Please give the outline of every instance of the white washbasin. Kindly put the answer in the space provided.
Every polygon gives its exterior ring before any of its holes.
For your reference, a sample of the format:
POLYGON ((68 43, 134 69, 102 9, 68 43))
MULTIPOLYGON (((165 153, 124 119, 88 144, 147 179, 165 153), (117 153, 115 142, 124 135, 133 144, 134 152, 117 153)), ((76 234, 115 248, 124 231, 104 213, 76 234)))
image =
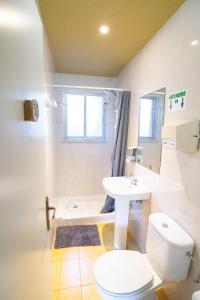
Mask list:
POLYGON ((108 177, 103 179, 103 186, 107 194, 111 197, 115 199, 115 224, 114 241, 114 245, 116 249, 126 249, 127 229, 128 224, 129 208, 129 204, 131 200, 145 200, 150 199, 151 192, 142 184, 140 182, 135 185, 132 182, 130 178, 126 177, 108 177))
POLYGON ((200 291, 195 291, 197 292, 194 292, 192 296, 192 300, 200 300, 200 291))
POLYGON ((146 200, 150 198, 150 191, 143 184, 139 183, 136 185, 132 184, 130 178, 126 177, 108 177, 103 179, 103 186, 108 195, 117 200, 146 200))

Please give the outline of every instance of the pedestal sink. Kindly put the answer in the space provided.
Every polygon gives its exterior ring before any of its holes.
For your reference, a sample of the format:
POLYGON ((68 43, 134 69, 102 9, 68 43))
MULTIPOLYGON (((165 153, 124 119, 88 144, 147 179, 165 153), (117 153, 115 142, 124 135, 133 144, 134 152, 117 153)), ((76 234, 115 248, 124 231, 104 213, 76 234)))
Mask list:
POLYGON ((108 177, 103 179, 103 186, 105 190, 108 195, 115 199, 115 222, 114 241, 114 245, 116 249, 126 249, 127 229, 128 224, 129 208, 129 204, 131 200, 145 200, 150 199, 150 191, 142 184, 140 182, 134 185, 129 177, 108 177))

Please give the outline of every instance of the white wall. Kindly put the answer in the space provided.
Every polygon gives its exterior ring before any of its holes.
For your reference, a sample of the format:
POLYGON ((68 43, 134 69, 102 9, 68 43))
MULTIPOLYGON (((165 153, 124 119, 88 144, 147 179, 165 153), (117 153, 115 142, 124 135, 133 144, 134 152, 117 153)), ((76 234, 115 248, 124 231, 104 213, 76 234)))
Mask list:
POLYGON ((0 99, 0 138, 1 142, 0 149, 0 217, 1 221, 0 236, 0 299, 11 300, 47 300, 51 299, 50 290, 50 263, 48 243, 49 237, 46 230, 45 210, 44 208, 46 192, 45 132, 44 84, 44 77, 43 66, 44 62, 43 51, 43 29, 36 5, 34 0, 8 0, 1 1, 0 8, 1 15, 0 26, 0 99), (24 99, 37 99, 40 107, 40 117, 37 123, 23 121, 23 103, 24 99))
MULTIPOLYGON (((100 194, 103 194, 102 183, 102 178, 111 174, 111 156, 113 148, 115 118, 113 108, 109 106, 108 109, 108 142, 104 143, 72 143, 62 142, 63 138, 62 133, 63 122, 62 117, 62 112, 63 106, 59 105, 55 112, 54 120, 55 132, 56 163, 55 167, 56 181, 56 196, 80 196, 100 194)), ((54 84, 60 84, 78 86, 101 87, 115 87, 115 78, 107 77, 84 76, 63 74, 55 74, 54 80, 54 84)), ((55 101, 62 102, 63 93, 68 91, 66 88, 53 88, 53 94, 55 101)))
MULTIPOLYGON (((45 143, 45 149, 46 169, 46 186, 47 196, 53 200, 55 195, 55 182, 56 178, 55 173, 56 164, 56 160, 55 145, 53 131, 54 133, 54 126, 53 117, 55 108, 51 108, 47 107, 45 109, 45 136, 46 134, 45 143)), ((49 99, 53 99, 52 96, 52 92, 48 90, 49 99)), ((51 206, 55 203, 51 202, 51 206)))
POLYGON ((149 143, 139 143, 139 146, 143 148, 142 151, 143 158, 142 163, 142 165, 158 173, 160 169, 160 163, 161 149, 162 147, 161 142, 151 142, 153 143, 147 142, 149 143))
POLYGON ((83 86, 94 87, 115 87, 116 83, 116 77, 109 77, 93 76, 79 75, 67 74, 59 73, 55 73, 54 76, 54 84, 67 85, 83 86))
MULTIPOLYGON (((167 97, 171 93, 182 90, 188 90, 187 106, 185 111, 181 112, 168 112, 167 106, 165 112, 165 123, 178 119, 195 118, 200 119, 200 98, 199 94, 200 62, 200 44, 192 47, 190 44, 192 40, 196 39, 200 40, 200 0, 188 0, 167 23, 150 41, 143 49, 124 69, 119 75, 117 82, 118 87, 129 88, 132 90, 132 100, 129 135, 129 146, 137 142, 137 123, 138 101, 140 97, 161 88, 166 87, 167 97)), ((193 154, 189 154, 171 149, 163 149, 160 176, 138 165, 135 170, 136 176, 142 177, 145 183, 149 186, 152 191, 152 212, 159 211, 163 211, 179 222, 192 237, 196 243, 195 252, 196 259, 199 257, 200 235, 199 229, 200 219, 200 152, 193 154)), ((192 268, 188 278, 185 282, 175 285, 169 285, 167 289, 170 299, 183 300, 189 300, 193 290, 199 289, 199 285, 192 283, 199 269, 196 265, 192 264, 192 268)), ((142 235, 137 237, 140 245, 142 248, 144 243, 142 235)), ((141 226, 142 223, 137 222, 137 226, 141 226)))
MULTIPOLYGON (((54 108, 48 107, 46 104, 47 100, 53 100, 52 89, 49 85, 53 83, 54 66, 48 42, 48 39, 45 30, 43 30, 43 37, 44 45, 43 49, 44 59, 44 77, 45 91, 43 100, 45 105, 45 148, 46 170, 46 193, 48 197, 52 199, 55 195, 55 158, 56 160, 55 153, 54 133, 53 125, 54 127, 53 120, 54 108)), ((54 205, 53 200, 52 200, 50 205, 54 205)), ((38 7, 39 10, 39 4, 38 7)))

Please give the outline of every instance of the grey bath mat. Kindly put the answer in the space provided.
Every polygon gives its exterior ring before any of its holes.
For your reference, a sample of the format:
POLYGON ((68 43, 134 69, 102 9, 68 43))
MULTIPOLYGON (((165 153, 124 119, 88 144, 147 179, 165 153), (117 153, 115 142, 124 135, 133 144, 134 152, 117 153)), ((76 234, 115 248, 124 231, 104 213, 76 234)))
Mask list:
POLYGON ((94 246, 101 245, 97 225, 76 225, 74 226, 66 226, 58 227, 56 231, 56 235, 55 244, 54 248, 56 249, 68 247, 87 246, 94 246))

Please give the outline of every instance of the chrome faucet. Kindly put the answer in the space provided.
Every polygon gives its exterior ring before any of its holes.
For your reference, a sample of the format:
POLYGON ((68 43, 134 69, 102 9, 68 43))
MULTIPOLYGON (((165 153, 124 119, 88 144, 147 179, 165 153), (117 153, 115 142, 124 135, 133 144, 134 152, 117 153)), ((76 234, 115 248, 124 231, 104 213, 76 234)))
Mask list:
POLYGON ((135 178, 131 176, 130 179, 130 183, 134 185, 137 185, 138 184, 138 180, 135 178))

